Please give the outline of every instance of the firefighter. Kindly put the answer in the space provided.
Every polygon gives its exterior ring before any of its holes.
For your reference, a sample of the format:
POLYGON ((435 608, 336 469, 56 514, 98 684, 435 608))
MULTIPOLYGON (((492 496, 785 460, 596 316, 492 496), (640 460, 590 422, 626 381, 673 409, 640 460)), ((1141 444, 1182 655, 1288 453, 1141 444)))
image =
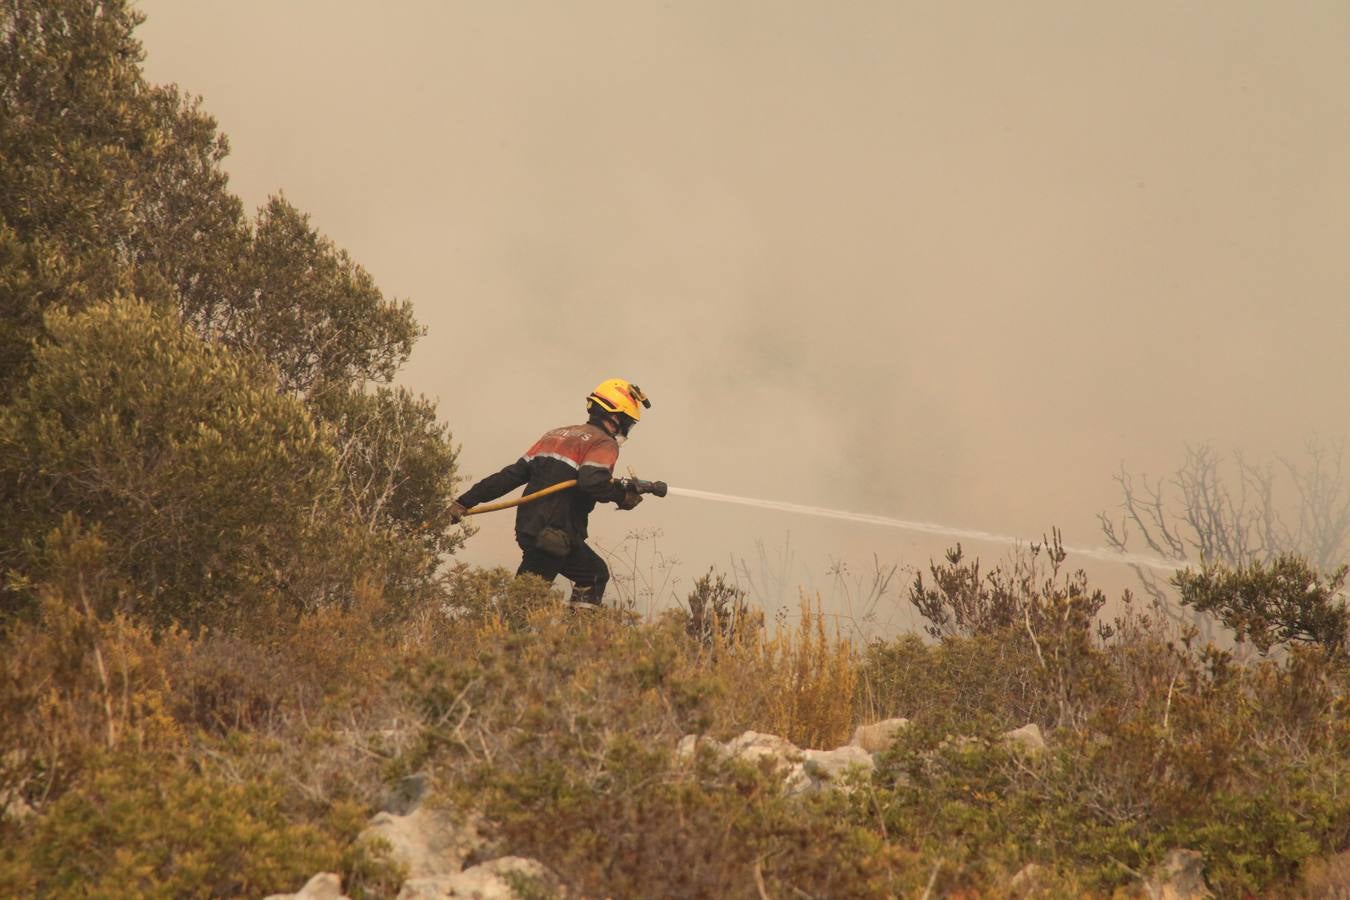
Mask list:
POLYGON ((642 410, 652 405, 638 385, 616 378, 601 382, 587 398, 588 422, 554 429, 544 434, 520 459, 474 485, 456 500, 450 509, 452 522, 457 522, 475 505, 491 501, 525 484, 527 495, 570 479, 576 479, 576 486, 517 507, 515 535, 524 556, 516 574, 536 574, 551 582, 560 573, 574 585, 572 601, 599 606, 610 574, 605 561, 586 543, 589 515, 597 503, 615 502, 623 510, 633 509, 642 501, 633 481, 613 478, 620 448, 640 419, 642 410))

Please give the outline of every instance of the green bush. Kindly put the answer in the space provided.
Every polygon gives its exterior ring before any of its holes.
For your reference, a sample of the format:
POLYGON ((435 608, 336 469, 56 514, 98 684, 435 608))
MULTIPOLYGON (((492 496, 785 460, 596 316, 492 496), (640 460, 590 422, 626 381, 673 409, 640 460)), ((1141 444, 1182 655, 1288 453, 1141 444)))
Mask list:
POLYGON ((335 808, 321 821, 291 822, 283 812, 282 789, 272 781, 249 780, 235 783, 199 771, 172 758, 150 753, 111 754, 91 766, 82 779, 44 814, 25 823, 6 826, 0 858, 0 894, 11 896, 166 898, 252 896, 299 889, 316 871, 346 872, 349 882, 385 885, 398 876, 351 844, 362 819, 359 809, 335 808))
MULTIPOLYGON (((429 401, 387 387, 421 333, 407 301, 387 300, 368 274, 282 197, 272 197, 250 223, 221 166, 229 143, 197 99, 145 80, 135 30, 144 17, 125 0, 15 0, 0 7, 0 253, 0 427, 0 499, 7 513, 0 531, 0 570, 34 582, 46 576, 40 561, 49 532, 69 513, 109 542, 111 563, 150 601, 156 623, 225 624, 249 620, 261 605, 303 609, 344 595, 356 572, 379 571, 393 617, 418 604, 418 595, 434 590, 443 557, 457 547, 464 532, 448 525, 456 454, 429 401), (153 327, 126 302, 117 297, 138 297, 156 312, 153 327)), ((0 595, 0 618, 32 594, 0 595)))
POLYGON ((1238 642, 1251 641, 1263 654, 1277 644, 1310 643, 1333 655, 1343 653, 1350 633, 1350 613, 1342 592, 1347 574, 1346 566, 1326 577, 1300 558, 1286 553, 1269 563, 1255 562, 1232 569, 1222 566, 1206 566, 1201 571, 1184 570, 1173 578, 1182 604, 1203 613, 1213 613, 1234 632, 1238 642))
POLYGON ((584 896, 759 898, 765 896, 892 897, 915 891, 926 873, 904 849, 887 844, 868 828, 849 824, 832 797, 800 802, 783 797, 782 777, 755 766, 722 762, 703 752, 692 765, 676 764, 668 747, 647 747, 624 735, 600 739, 583 760, 564 750, 529 768, 485 764, 476 770, 472 784, 501 846, 543 861, 573 890, 584 896))
MULTIPOLYGON (((1032 757, 1004 745, 998 736, 1009 721, 975 714, 964 729, 955 729, 957 716, 922 712, 875 775, 878 797, 855 814, 863 821, 880 805, 888 834, 968 867, 971 878, 989 879, 1031 861, 1070 873, 1106 893, 1156 865, 1171 848, 1185 847, 1204 854, 1209 883, 1224 897, 1294 884, 1308 860, 1341 849, 1350 838, 1350 802, 1344 793, 1350 769, 1344 672, 1315 652, 1297 654, 1286 663, 1236 667, 1226 653, 1175 645, 1146 630, 1093 651, 1099 662, 1093 683, 1079 691, 1083 715, 1076 726, 1054 730, 1046 753, 1032 757)), ((923 657, 943 662, 954 647, 969 642, 972 654, 990 655, 978 638, 954 639, 935 649, 908 645, 909 656, 876 655, 873 665, 901 658, 924 679, 923 657)))
POLYGON ((338 464, 332 436, 315 422, 298 400, 278 394, 274 380, 233 354, 200 340, 170 315, 133 300, 118 300, 75 315, 51 314, 46 325, 52 337, 36 350, 31 373, 12 405, 0 409, 0 493, 8 510, 0 529, 0 565, 42 579, 43 542, 73 513, 99 532, 111 571, 131 584, 148 605, 138 611, 158 624, 233 624, 256 614, 263 603, 291 610, 312 608, 332 599, 333 582, 353 579, 350 557, 357 555, 358 535, 337 513, 338 464))
POLYGON ((33 817, 0 822, 0 893, 73 892, 71 870, 103 893, 157 894, 294 890, 319 869, 340 870, 349 893, 393 893, 398 875, 348 846, 389 782, 415 771, 430 775, 433 803, 479 812, 490 844, 480 855, 533 855, 579 895, 650 896, 1005 896, 1013 873, 1034 861, 1053 896, 1111 896, 1181 846, 1204 854, 1206 877, 1220 897, 1293 890, 1314 861, 1350 844, 1350 669, 1314 645, 1246 664, 1130 611, 1076 647, 1073 667, 1041 666, 1051 642, 1036 646, 1024 627, 925 642, 913 635, 871 645, 861 660, 812 613, 795 631, 731 642, 691 637, 683 614, 647 623, 618 610, 572 611, 541 580, 461 567, 450 574, 445 605, 428 596, 407 615, 389 620, 376 582, 355 585, 351 604, 325 606, 271 633, 159 630, 126 615, 97 615, 128 587, 105 573, 102 538, 82 533, 62 543, 41 615, 12 622, 0 648, 0 793, 14 791, 37 809, 33 817), (907 715, 913 722, 873 774, 840 793, 786 799, 781 774, 700 754, 677 759, 673 748, 687 732, 727 739, 747 729, 783 734, 804 746, 833 747, 875 713, 907 715), (1005 746, 1000 733, 1030 720, 1046 726, 1049 748, 1032 755, 1005 746), (120 813, 130 808, 161 811, 155 825, 120 813))
POLYGON ((725 575, 710 568, 708 572, 696 579, 682 610, 686 617, 685 628, 689 635, 708 647, 724 644, 736 645, 746 643, 764 629, 764 613, 749 603, 747 592, 728 579, 725 575))

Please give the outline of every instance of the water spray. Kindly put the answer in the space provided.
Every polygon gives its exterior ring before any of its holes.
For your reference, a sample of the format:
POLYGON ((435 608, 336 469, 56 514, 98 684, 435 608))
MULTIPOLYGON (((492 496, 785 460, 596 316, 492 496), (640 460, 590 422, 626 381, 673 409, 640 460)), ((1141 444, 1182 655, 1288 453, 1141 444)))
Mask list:
MULTIPOLYGON (((898 519, 870 514, 824 508, 780 501, 773 501, 671 486, 669 493, 675 496, 748 506, 763 509, 880 526, 946 537, 1014 546, 1022 545, 1026 541, 1016 537, 984 531, 954 527, 933 523, 898 519)), ((1069 554, 1108 562, 1129 564, 1166 571, 1179 571, 1186 565, 1146 555, 1124 553, 1106 548, 1085 548, 1065 545, 1063 549, 1069 554)))
MULTIPOLYGON (((1023 539, 1012 536, 927 522, 899 519, 870 514, 676 487, 668 487, 666 483, 658 481, 644 481, 632 477, 619 480, 626 490, 640 494, 649 493, 659 497, 670 495, 700 500, 747 506, 767 510, 894 528, 913 532, 981 542, 1017 546, 1026 543, 1023 539)), ((1107 562, 1125 564, 1172 572, 1186 568, 1184 564, 1145 555, 1125 553, 1106 548, 1087 548, 1064 545, 1063 550, 1072 555, 1107 562)), ((465 513, 472 515, 508 508, 527 503, 575 486, 575 480, 569 480, 511 500, 477 506, 465 513)))

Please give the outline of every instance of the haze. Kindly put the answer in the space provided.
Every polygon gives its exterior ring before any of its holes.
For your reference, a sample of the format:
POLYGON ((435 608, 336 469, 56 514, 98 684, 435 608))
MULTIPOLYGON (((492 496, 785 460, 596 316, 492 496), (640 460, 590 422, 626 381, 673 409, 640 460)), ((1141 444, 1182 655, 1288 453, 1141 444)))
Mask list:
MULTIPOLYGON (((1058 524, 1071 544, 1100 545, 1095 514, 1119 502, 1112 476, 1122 462, 1155 475, 1178 464, 1187 443, 1296 454, 1310 435, 1343 440, 1350 367, 1350 6, 1340 2, 1195 4, 646 2, 356 3, 141 2, 147 76, 197 93, 231 139, 230 182, 251 209, 280 189, 373 275, 388 296, 410 298, 428 331, 400 381, 437 399, 474 480, 515 459, 544 429, 581 420, 584 394, 606 376, 636 380, 654 401, 620 460, 644 477, 702 489, 1036 537, 1058 524)), ((830 561, 924 563, 944 545, 929 537, 671 497, 592 516, 594 538, 615 548, 629 529, 660 527, 659 550, 680 560, 677 588, 707 568, 791 542, 797 585, 822 588, 830 561)), ((510 513, 484 518, 461 558, 515 566, 510 513)))

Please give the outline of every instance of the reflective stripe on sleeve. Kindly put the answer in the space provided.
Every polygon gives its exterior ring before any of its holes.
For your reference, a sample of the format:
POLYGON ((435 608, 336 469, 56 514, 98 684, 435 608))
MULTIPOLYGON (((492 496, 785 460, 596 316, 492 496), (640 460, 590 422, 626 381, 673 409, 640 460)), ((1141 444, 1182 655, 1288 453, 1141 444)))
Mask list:
POLYGON ((539 458, 547 458, 557 460, 566 464, 573 469, 579 468, 577 462, 573 459, 567 456, 556 453, 548 452, 529 454, 524 458, 528 461, 539 458))

